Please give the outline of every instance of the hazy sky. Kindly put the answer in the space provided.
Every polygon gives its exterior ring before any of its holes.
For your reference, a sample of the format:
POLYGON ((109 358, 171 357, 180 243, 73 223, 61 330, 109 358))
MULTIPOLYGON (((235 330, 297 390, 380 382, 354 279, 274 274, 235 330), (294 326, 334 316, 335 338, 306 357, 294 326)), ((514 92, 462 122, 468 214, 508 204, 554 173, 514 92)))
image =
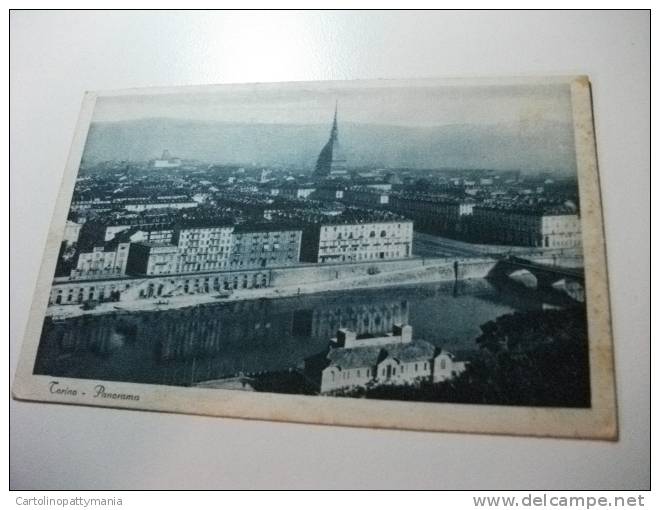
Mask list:
POLYGON ((212 121, 250 123, 327 124, 333 113, 335 101, 339 102, 339 115, 342 122, 367 123, 407 126, 437 126, 457 124, 488 125, 502 123, 526 125, 530 123, 546 122, 571 123, 570 89, 567 84, 496 86, 466 85, 404 87, 388 84, 374 88, 355 87, 330 82, 322 87, 307 88, 299 84, 294 87, 255 86, 216 88, 211 92, 98 97, 94 117, 95 122, 131 120, 159 117, 212 121))
POLYGON ((404 85, 400 82, 383 80, 374 82, 336 82, 200 87, 173 94, 151 89, 140 93, 123 92, 100 96, 97 101, 85 153, 87 160, 131 159, 144 161, 158 157, 165 148, 178 157, 214 162, 261 165, 292 164, 312 168, 329 134, 335 105, 338 101, 339 139, 344 157, 354 166, 438 168, 482 168, 556 171, 565 174, 576 173, 570 90, 568 83, 500 85, 453 80, 448 82, 416 81, 404 85))

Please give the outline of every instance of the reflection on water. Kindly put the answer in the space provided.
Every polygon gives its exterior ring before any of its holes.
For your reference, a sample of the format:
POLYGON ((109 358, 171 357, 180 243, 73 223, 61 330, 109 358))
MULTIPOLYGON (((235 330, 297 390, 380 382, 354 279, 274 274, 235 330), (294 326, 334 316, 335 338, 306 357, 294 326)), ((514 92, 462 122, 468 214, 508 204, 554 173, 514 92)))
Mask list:
POLYGON ((178 385, 189 385, 199 381, 232 376, 241 372, 248 373, 283 370, 300 366, 305 358, 322 350, 338 328, 345 327, 364 333, 382 334, 390 331, 394 323, 411 323, 415 337, 449 349, 477 349, 474 340, 479 333, 481 324, 514 310, 539 309, 542 305, 538 294, 523 295, 511 289, 497 288, 484 279, 463 282, 321 294, 282 299, 219 303, 177 310, 82 316, 57 322, 48 317, 45 321, 34 373, 64 377, 178 385))

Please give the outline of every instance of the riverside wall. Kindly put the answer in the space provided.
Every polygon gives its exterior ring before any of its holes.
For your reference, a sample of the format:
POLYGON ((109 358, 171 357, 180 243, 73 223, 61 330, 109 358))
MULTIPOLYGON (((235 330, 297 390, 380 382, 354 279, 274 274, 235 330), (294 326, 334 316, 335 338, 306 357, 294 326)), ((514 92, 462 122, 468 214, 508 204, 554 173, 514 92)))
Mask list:
POLYGON ((324 266, 288 268, 280 270, 272 270, 272 287, 285 287, 299 285, 307 285, 317 283, 344 281, 367 281, 375 283, 382 282, 390 285, 392 281, 401 281, 401 283, 412 283, 428 281, 451 281, 457 279, 485 278, 496 262, 493 258, 448 259, 444 258, 423 259, 419 258, 386 263, 353 264, 338 266, 324 266))
POLYGON ((113 290, 121 291, 120 301, 132 301, 147 297, 151 298, 170 293, 191 295, 216 293, 226 287, 224 283, 230 283, 229 288, 240 291, 244 289, 301 287, 303 292, 323 292, 325 287, 336 289, 343 281, 347 282, 346 288, 351 288, 350 282, 359 282, 365 286, 371 286, 442 281, 461 279, 484 278, 497 262, 491 258, 411 258, 397 260, 325 265, 316 264, 245 271, 230 271, 196 274, 164 275, 144 277, 130 277, 99 280, 78 280, 56 279, 51 289, 49 304, 77 304, 101 296, 108 297, 113 290), (67 300, 69 295, 73 296, 72 301, 67 300), (234 287, 234 281, 239 285, 234 287))

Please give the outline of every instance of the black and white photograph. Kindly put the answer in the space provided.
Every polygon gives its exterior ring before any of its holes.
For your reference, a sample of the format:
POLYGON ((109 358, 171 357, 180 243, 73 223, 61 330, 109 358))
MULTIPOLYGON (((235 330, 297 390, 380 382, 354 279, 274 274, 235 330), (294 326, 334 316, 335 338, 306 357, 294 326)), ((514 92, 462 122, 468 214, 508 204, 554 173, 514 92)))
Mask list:
POLYGON ((364 426, 612 438, 616 434, 607 290, 588 83, 584 77, 542 79, 370 81, 323 82, 144 89, 87 94, 52 229, 35 307, 40 314, 28 335, 14 391, 18 398, 311 422, 335 422, 364 426), (525 422, 524 412, 541 408, 549 420, 525 422), (491 421, 469 417, 472 412, 489 414, 491 421))

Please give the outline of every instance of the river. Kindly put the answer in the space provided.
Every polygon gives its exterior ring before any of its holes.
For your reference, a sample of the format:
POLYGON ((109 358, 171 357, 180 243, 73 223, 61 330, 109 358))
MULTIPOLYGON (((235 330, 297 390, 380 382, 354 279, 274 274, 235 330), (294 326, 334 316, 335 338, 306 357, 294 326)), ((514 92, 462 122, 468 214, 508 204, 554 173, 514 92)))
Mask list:
POLYGON ((60 321, 47 317, 44 323, 34 374, 87 379, 187 386, 198 382, 246 373, 284 370, 301 366, 304 359, 324 349, 338 328, 345 327, 361 333, 387 333, 396 322, 412 324, 414 339, 423 339, 451 351, 478 350, 475 340, 482 324, 511 311, 537 309, 548 299, 535 292, 524 292, 512 286, 501 288, 486 280, 464 281, 346 292, 335 292, 280 299, 218 303, 177 310, 85 315, 60 321))

